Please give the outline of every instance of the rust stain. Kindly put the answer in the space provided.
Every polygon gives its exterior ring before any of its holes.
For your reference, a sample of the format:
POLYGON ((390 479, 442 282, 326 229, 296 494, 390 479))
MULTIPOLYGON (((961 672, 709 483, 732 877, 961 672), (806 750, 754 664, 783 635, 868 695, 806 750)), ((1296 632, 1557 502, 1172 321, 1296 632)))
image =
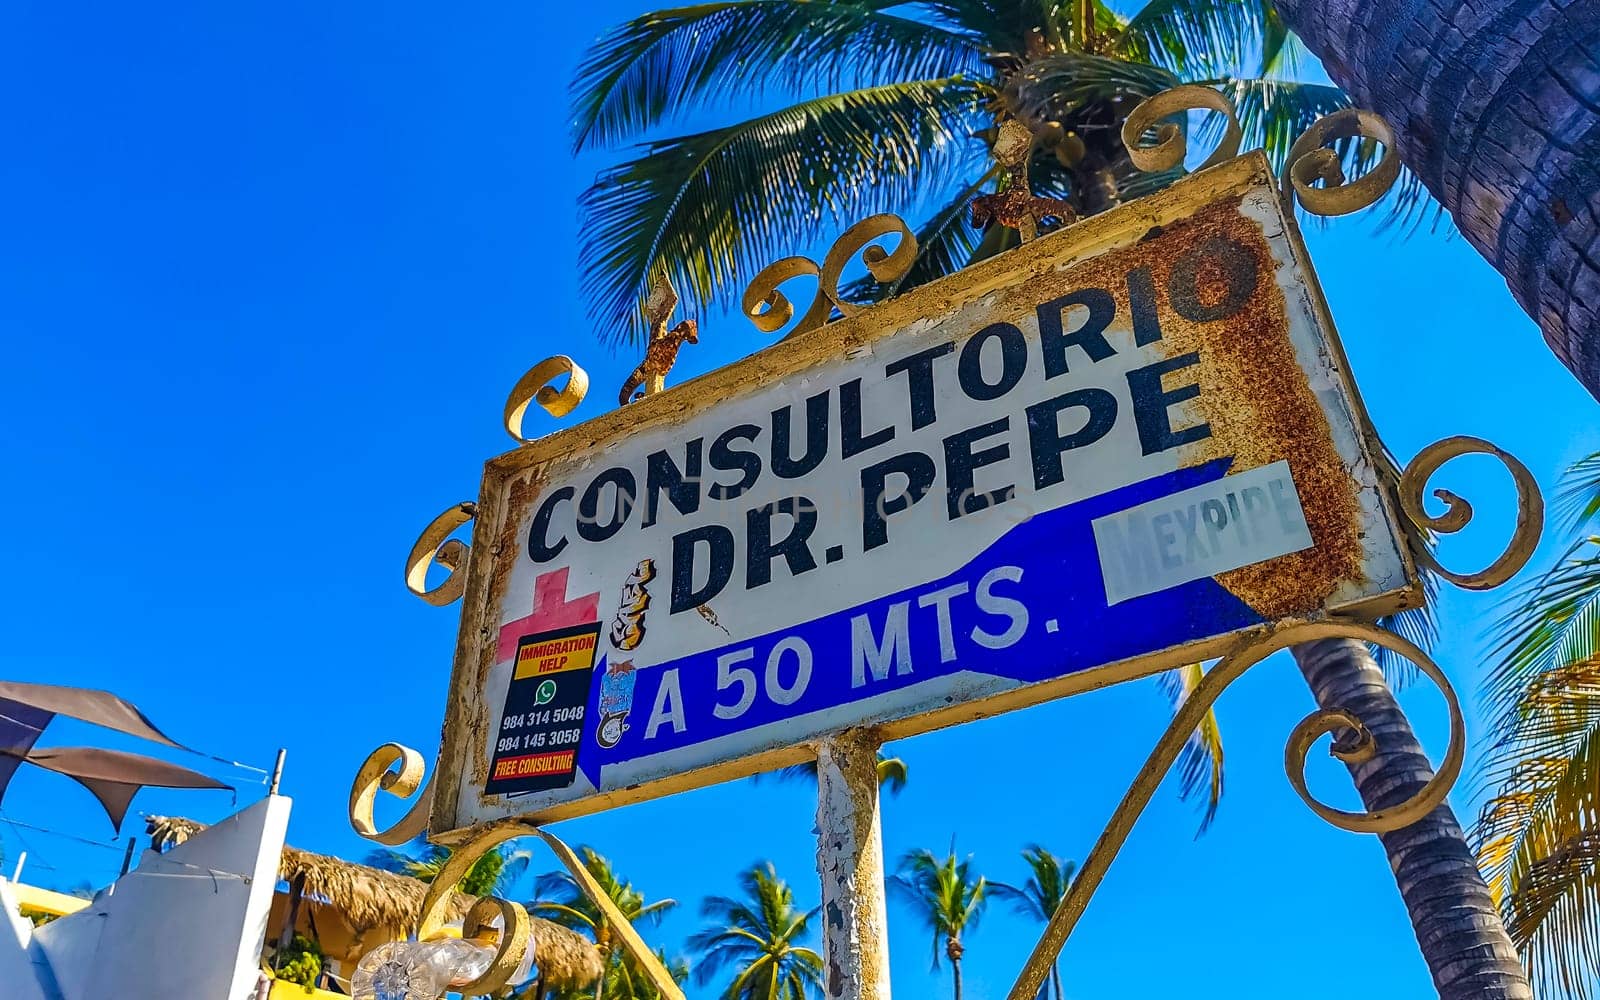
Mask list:
MULTIPOLYGON (((1349 469, 1334 443, 1328 421, 1298 362, 1288 333, 1290 320, 1283 292, 1273 277, 1277 264, 1257 223, 1242 214, 1238 202, 1209 205, 1190 219, 1167 227, 1170 238, 1194 245, 1217 235, 1249 250, 1257 275, 1256 286, 1239 311, 1223 320, 1190 323, 1169 312, 1163 314, 1165 337, 1178 352, 1199 351, 1203 364, 1195 369, 1201 386, 1198 407, 1214 433, 1198 446, 1206 460, 1232 455, 1236 472, 1287 459, 1315 547, 1218 575, 1217 581, 1268 619, 1318 610, 1342 581, 1360 581, 1362 557, 1360 512, 1349 469)), ((1204 264, 1197 273, 1195 292, 1202 305, 1218 305, 1230 289, 1220 264, 1204 264)), ((1166 287, 1174 254, 1151 258, 1157 287, 1166 287)))
MULTIPOLYGON (((498 533, 493 547, 493 567, 488 586, 486 605, 490 619, 498 622, 504 599, 520 549, 518 537, 527 512, 543 487, 544 479, 541 468, 537 468, 525 477, 514 477, 506 484, 498 533)), ((486 677, 488 664, 480 672, 480 684, 486 677)))
POLYGON ((520 527, 531 504, 538 498, 544 483, 543 466, 536 466, 525 475, 513 475, 503 487, 503 503, 498 504, 500 520, 488 557, 489 575, 486 591, 484 620, 491 633, 476 645, 478 657, 476 677, 467 696, 459 700, 459 716, 467 731, 463 744, 470 768, 470 784, 481 789, 489 781, 489 755, 483 752, 488 744, 494 722, 490 714, 497 706, 490 706, 482 694, 494 662, 495 640, 507 590, 517 561, 520 527))
POLYGON ((1158 348, 1169 358, 1197 351, 1201 362, 1166 377, 1167 389, 1198 380, 1201 394, 1185 406, 1211 426, 1212 436, 1186 447, 1185 466, 1231 456, 1233 473, 1287 459, 1315 547, 1219 575, 1217 581, 1269 620, 1319 610, 1341 582, 1363 580, 1360 510, 1350 471, 1334 443, 1327 419, 1299 364, 1289 334, 1288 304, 1273 275, 1278 265, 1257 222, 1242 214, 1238 197, 1205 206, 1190 217, 1150 229, 1138 243, 1109 251, 1066 270, 1028 282, 1026 293, 1032 301, 1087 286, 1109 290, 1117 300, 1118 325, 1125 332, 1131 312, 1127 273, 1149 267, 1156 290, 1162 339, 1158 348), (1176 313, 1169 296, 1175 266, 1190 250, 1219 237, 1247 250, 1255 273, 1254 287, 1241 303, 1227 303, 1230 292, 1239 295, 1220 261, 1207 257, 1193 273, 1191 314, 1230 311, 1223 318, 1195 321, 1176 313))

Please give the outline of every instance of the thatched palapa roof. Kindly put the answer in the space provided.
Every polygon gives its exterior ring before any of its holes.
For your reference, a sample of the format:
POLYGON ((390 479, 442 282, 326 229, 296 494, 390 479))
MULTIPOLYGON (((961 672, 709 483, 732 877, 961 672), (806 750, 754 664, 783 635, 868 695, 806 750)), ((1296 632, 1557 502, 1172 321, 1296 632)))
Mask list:
MULTIPOLYGON (((280 858, 279 876, 292 884, 299 880, 305 898, 324 901, 355 931, 384 930, 394 939, 413 933, 429 886, 415 878, 298 849, 285 845, 280 858)), ((534 960, 548 988, 585 987, 596 981, 603 971, 600 955, 590 941, 574 931, 543 918, 530 916, 534 960)), ((147 817, 147 832, 155 850, 182 843, 206 827, 202 824, 179 817, 147 817)), ((452 894, 449 903, 451 919, 460 920, 475 900, 459 892, 452 894)))

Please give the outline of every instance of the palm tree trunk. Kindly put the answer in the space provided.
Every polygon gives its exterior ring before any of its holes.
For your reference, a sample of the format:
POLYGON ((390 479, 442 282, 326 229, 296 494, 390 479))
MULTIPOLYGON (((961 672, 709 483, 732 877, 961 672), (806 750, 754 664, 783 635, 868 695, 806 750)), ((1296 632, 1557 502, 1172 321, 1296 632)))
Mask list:
POLYGON ((602 957, 602 972, 595 984, 594 1000, 605 1000, 604 993, 607 972, 610 970, 613 958, 609 926, 602 921, 598 925, 596 929, 596 946, 602 957))
MULTIPOLYGON (((1513 945, 1448 802, 1413 825, 1380 837, 1441 1000, 1531 1000, 1533 995, 1513 945)), ((1354 639, 1327 639, 1293 647, 1293 654, 1320 707, 1346 709, 1366 724, 1377 743, 1377 753, 1367 761, 1348 766, 1363 803, 1370 810, 1393 806, 1416 794, 1432 776, 1432 767, 1367 647, 1354 639)))
POLYGON ((1517 301, 1539 325, 1549 346, 1591 393, 1600 399, 1600 256, 1590 251, 1600 233, 1600 208, 1590 195, 1600 188, 1600 76, 1591 60, 1600 42, 1600 0, 1505 0, 1483 3, 1437 0, 1395 3, 1384 0, 1281 0, 1277 6, 1287 23, 1322 60, 1331 79, 1350 93, 1357 105, 1381 114, 1397 129, 1401 159, 1451 213, 1466 239, 1505 277, 1517 301))
POLYGON ((946 937, 946 954, 951 963, 953 979, 954 1000, 962 1000, 962 984, 961 963, 964 952, 964 946, 959 936, 951 935, 946 937))

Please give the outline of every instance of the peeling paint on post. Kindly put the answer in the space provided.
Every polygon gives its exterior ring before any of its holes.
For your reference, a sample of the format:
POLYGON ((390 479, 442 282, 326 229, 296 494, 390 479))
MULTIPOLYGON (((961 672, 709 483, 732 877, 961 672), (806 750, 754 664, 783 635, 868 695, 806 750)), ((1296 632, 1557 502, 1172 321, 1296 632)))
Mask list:
POLYGON ((821 742, 818 752, 817 864, 821 881, 825 970, 824 983, 827 1000, 889 1000, 890 994, 883 850, 879 809, 877 765, 878 741, 857 730, 849 730, 821 742))

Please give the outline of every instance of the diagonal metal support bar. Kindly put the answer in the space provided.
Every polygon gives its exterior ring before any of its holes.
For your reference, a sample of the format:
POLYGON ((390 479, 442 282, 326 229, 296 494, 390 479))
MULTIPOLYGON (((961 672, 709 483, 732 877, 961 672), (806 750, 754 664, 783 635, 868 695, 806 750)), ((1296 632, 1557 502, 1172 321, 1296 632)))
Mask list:
MULTIPOLYGON (((510 840, 531 836, 543 840, 564 865, 588 900, 599 910, 626 953, 663 1000, 686 1000, 681 988, 624 915, 564 841, 533 823, 512 819, 482 826, 471 840, 457 848, 429 886, 417 927, 417 940, 427 940, 438 933, 448 917, 449 901, 461 879, 484 854, 510 840)), ((531 944, 528 916, 521 904, 483 896, 468 914, 462 936, 471 936, 472 931, 488 928, 492 919, 498 917, 497 952, 489 969, 479 979, 458 988, 463 996, 493 995, 506 986, 531 944)))
POLYGON ((1439 687, 1447 702, 1451 734, 1446 755, 1433 778, 1412 799, 1390 808, 1362 814, 1337 810, 1313 799, 1306 787, 1304 769, 1307 751, 1324 735, 1354 728, 1360 736, 1352 752, 1373 752, 1372 737, 1360 720, 1347 712, 1332 710, 1314 712, 1295 727, 1286 746, 1285 763, 1291 785, 1312 810, 1331 824, 1350 831, 1380 833, 1400 829, 1427 815, 1443 801, 1461 772, 1465 751, 1465 726, 1458 698, 1442 671, 1426 653, 1408 640, 1368 623, 1335 619, 1287 623, 1252 635, 1215 665, 1175 714, 1077 874, 1008 995, 1008 1000, 1031 1000, 1036 997, 1059 954, 1135 824, 1197 725, 1231 683, 1270 654, 1298 644, 1324 638, 1351 637, 1389 648, 1412 662, 1439 687))

